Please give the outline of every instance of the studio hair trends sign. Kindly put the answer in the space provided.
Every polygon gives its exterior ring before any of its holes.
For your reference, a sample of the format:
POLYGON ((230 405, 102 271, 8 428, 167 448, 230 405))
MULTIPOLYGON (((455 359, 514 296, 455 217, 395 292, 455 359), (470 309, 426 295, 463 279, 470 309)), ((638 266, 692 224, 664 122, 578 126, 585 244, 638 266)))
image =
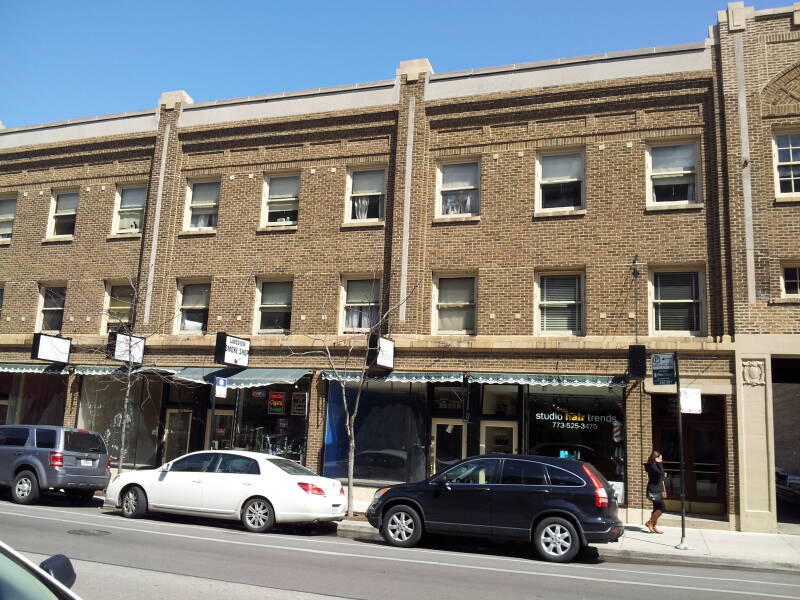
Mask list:
POLYGON ((219 332, 216 337, 215 356, 215 362, 221 364, 237 367, 247 367, 249 363, 250 345, 250 340, 231 336, 223 332, 219 332))

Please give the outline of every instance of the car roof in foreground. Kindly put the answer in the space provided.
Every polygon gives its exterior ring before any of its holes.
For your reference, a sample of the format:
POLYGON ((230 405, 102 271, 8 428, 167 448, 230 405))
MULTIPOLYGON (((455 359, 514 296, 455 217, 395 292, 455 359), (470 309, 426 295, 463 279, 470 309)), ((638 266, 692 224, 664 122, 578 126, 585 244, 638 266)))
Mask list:
POLYGON ((183 455, 184 456, 192 454, 204 453, 211 452, 223 454, 231 454, 248 457, 258 460, 258 459, 275 460, 291 460, 283 457, 254 451, 233 449, 205 449, 183 455))
POLYGON ((583 464, 585 461, 575 459, 546 456, 542 455, 522 454, 493 453, 484 455, 477 455, 466 458, 462 462, 475 459, 484 458, 495 458, 514 459, 533 460, 547 464, 560 465, 569 465, 577 467, 577 465, 583 464))

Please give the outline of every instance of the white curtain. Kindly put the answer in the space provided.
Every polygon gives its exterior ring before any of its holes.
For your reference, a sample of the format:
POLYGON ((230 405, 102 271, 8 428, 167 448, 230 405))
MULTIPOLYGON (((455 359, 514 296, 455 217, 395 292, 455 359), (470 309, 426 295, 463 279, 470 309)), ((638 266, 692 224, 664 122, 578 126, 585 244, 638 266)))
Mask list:
POLYGON ((352 214, 351 218, 355 220, 368 219, 370 201, 373 197, 369 196, 354 196, 352 199, 352 214))

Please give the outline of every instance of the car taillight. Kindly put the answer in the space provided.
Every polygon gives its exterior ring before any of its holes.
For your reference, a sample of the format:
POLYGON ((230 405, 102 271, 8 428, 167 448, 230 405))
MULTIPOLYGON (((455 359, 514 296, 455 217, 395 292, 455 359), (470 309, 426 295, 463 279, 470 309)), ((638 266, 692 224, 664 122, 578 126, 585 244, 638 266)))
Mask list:
POLYGON ((63 467, 63 454, 60 452, 49 452, 49 462, 50 466, 59 467, 63 467))
POLYGON ((309 494, 316 495, 326 495, 323 489, 319 487, 309 483, 299 482, 298 485, 304 491, 309 494))
POLYGON ((600 482, 597 477, 587 465, 583 463, 582 467, 590 479, 594 487, 595 493, 595 506, 600 507, 604 507, 608 506, 608 495, 606 489, 600 482))
POLYGON ((340 487, 340 493, 338 494, 342 495, 345 495, 345 492, 344 487, 340 487))
POLYGON ((107 459, 106 466, 106 470, 109 471, 111 470, 112 462, 112 460, 110 456, 107 459))

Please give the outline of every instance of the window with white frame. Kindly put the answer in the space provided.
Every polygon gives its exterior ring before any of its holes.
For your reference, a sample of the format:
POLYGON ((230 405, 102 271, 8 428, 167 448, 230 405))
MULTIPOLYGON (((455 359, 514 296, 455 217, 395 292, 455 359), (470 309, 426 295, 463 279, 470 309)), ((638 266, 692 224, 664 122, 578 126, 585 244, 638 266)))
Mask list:
POLYGON ((700 202, 698 179, 698 145, 694 143, 682 144, 653 144, 648 147, 648 167, 649 171, 648 184, 648 204, 655 205, 675 205, 696 203, 700 202))
POLYGON ((437 207, 437 215, 445 217, 454 216, 470 216, 479 214, 480 182, 480 171, 478 162, 469 162, 465 163, 444 163, 439 165, 439 186, 440 200, 437 207))
POLYGON ((696 271, 667 271, 652 273, 653 323, 654 332, 671 332, 676 334, 699 335, 702 328, 702 294, 700 273, 696 271))
POLYGON ((584 168, 585 161, 583 152, 573 152, 560 154, 543 154, 539 156, 538 165, 539 184, 536 209, 545 211, 556 209, 581 209, 584 204, 584 168))
POLYGON ((0 197, 0 242, 11 239, 16 209, 16 198, 4 198, 0 197))
POLYGON ((383 219, 385 190, 385 170, 369 170, 351 171, 350 176, 350 190, 347 210, 348 220, 352 222, 365 221, 378 221, 383 219))
POLYGON ((56 193, 53 203, 53 207, 48 237, 71 236, 75 232, 76 215, 79 198, 79 192, 71 192, 67 193, 56 193))
POLYGON ((134 288, 130 285, 108 285, 107 331, 130 331, 132 323, 132 318, 134 299, 134 288))
POLYGON ((220 182, 216 181, 207 181, 203 182, 194 182, 189 185, 189 200, 186 227, 188 231, 207 229, 212 229, 217 226, 220 188, 220 182))
POLYGON ((471 334, 475 333, 475 277, 452 277, 438 276, 436 290, 436 333, 471 334))
POLYGON ((146 187, 139 186, 137 187, 120 187, 118 191, 118 205, 116 219, 116 233, 135 233, 141 231, 147 191, 146 187))
POLYGON ((0 313, 2 312, 4 300, 4 288, 1 284, 0 287, 0 313))
POLYGON ((260 291, 259 314, 259 323, 258 328, 259 332, 286 332, 290 330, 291 324, 293 282, 289 281, 262 281, 260 291))
POLYGON ((800 133, 784 134, 776 135, 774 139, 776 158, 777 194, 781 195, 796 195, 800 194, 800 133))
POLYGON ((380 279, 345 279, 344 284, 343 331, 347 332, 364 331, 369 329, 379 321, 380 294, 380 279))
POLYGON ((207 331, 210 291, 211 283, 186 283, 181 285, 180 290, 180 300, 179 331, 184 332, 193 332, 198 333, 207 331))
POLYGON ((579 274, 541 274, 539 278, 538 294, 539 326, 540 332, 549 334, 553 333, 558 334, 579 335, 583 334, 583 277, 579 274))
POLYGON ((782 281, 783 295, 787 297, 795 297, 800 298, 800 265, 783 266, 782 281))
POLYGON ((40 331, 45 332, 57 333, 61 331, 63 322, 64 311, 66 295, 66 287, 58 286, 43 286, 41 289, 41 298, 40 331))
POLYGON ((300 176, 284 176, 268 177, 266 187, 263 225, 292 225, 298 222, 300 176))

